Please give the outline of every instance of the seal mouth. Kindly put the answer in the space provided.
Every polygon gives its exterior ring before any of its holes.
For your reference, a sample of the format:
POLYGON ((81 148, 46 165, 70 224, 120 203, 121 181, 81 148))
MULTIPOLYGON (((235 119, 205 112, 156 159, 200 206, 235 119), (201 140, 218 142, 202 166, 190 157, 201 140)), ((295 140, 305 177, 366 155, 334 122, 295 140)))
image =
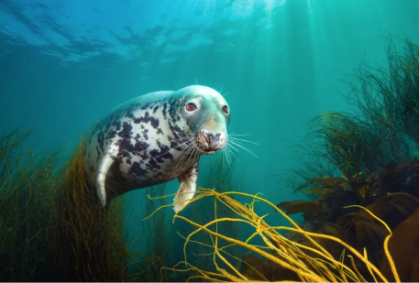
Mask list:
POLYGON ((203 148, 198 145, 197 147, 200 152, 207 155, 210 155, 216 152, 217 151, 209 148, 203 148))
POLYGON ((196 146, 197 149, 202 153, 208 155, 210 155, 216 152, 218 150, 209 146, 208 143, 203 140, 199 139, 201 138, 196 138, 195 142, 196 146))

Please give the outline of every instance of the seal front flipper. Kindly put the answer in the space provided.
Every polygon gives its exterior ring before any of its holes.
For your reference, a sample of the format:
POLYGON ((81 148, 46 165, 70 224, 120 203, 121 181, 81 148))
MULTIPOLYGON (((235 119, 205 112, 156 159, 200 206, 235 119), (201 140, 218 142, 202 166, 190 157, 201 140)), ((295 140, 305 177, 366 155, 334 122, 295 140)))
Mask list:
POLYGON ((192 199, 196 191, 198 172, 198 166, 199 164, 197 163, 179 176, 178 179, 180 183, 179 189, 174 199, 175 204, 174 209, 176 213, 178 213, 188 200, 192 199))
POLYGON ((114 142, 113 142, 107 146, 100 161, 96 178, 97 186, 97 193, 102 206, 106 207, 106 176, 110 167, 116 158, 118 154, 119 150, 119 146, 114 142))

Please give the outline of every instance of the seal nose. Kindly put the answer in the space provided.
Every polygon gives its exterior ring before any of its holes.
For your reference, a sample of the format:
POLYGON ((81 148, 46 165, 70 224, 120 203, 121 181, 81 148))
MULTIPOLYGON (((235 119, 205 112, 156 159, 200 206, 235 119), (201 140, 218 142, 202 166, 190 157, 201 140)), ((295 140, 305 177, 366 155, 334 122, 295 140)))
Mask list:
POLYGON ((207 154, 211 154, 224 147, 225 146, 226 134, 222 132, 212 132, 206 130, 202 130, 200 131, 199 131, 195 139, 198 147, 203 153, 207 154))
POLYGON ((218 146, 220 142, 220 133, 215 134, 211 133, 209 133, 206 135, 208 144, 211 149, 218 149, 218 146))

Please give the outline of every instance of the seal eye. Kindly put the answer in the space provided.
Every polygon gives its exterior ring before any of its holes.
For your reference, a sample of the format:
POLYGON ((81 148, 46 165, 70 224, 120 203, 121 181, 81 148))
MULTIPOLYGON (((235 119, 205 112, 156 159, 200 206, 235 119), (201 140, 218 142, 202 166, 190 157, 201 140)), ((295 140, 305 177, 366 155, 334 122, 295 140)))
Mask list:
POLYGON ((193 111, 197 109, 197 106, 193 103, 187 103, 185 107, 187 111, 193 111))
POLYGON ((222 109, 222 110, 225 114, 229 114, 229 108, 227 106, 223 106, 222 109))

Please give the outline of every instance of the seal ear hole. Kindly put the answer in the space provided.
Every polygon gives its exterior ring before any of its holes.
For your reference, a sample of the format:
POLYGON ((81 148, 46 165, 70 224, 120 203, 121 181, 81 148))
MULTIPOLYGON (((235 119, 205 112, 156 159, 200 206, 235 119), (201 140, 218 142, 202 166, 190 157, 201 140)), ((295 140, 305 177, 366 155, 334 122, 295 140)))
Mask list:
POLYGON ((197 108, 196 104, 192 103, 187 103, 185 107, 186 110, 190 112, 191 111, 193 111, 197 109, 197 108))
POLYGON ((227 107, 226 105, 222 107, 222 110, 225 114, 229 114, 229 110, 228 105, 227 107))

